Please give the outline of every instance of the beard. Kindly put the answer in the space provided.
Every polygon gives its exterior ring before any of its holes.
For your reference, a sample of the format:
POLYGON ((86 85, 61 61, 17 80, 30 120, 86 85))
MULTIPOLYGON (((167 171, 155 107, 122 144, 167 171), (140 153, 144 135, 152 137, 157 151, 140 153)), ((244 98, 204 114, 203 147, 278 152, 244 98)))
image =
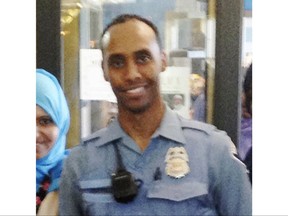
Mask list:
POLYGON ((122 109, 127 111, 131 113, 138 114, 144 113, 145 112, 152 106, 153 102, 150 100, 144 100, 143 102, 141 101, 138 103, 132 103, 128 101, 124 98, 125 99, 118 97, 120 98, 117 98, 119 109, 122 109))
POLYGON ((151 108, 155 103, 158 104, 160 99, 162 102, 162 98, 160 92, 160 90, 156 87, 158 86, 155 86, 151 88, 146 90, 146 94, 140 97, 130 98, 125 96, 120 93, 115 92, 117 99, 119 110, 124 110, 134 114, 140 114, 145 112, 151 108))

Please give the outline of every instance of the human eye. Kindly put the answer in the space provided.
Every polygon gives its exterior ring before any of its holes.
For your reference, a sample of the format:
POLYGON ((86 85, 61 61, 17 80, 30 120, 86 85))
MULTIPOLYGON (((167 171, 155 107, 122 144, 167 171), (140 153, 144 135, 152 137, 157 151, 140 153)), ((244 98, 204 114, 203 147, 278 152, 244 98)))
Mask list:
POLYGON ((125 65, 125 59, 121 56, 120 56, 116 55, 118 56, 113 56, 109 58, 108 63, 109 67, 116 68, 116 69, 121 68, 125 65))
POLYGON ((136 62, 140 64, 145 64, 151 61, 151 59, 152 59, 150 54, 146 52, 140 52, 136 53, 136 62))
POLYGON ((48 126, 54 124, 54 122, 51 117, 45 116, 46 117, 41 117, 39 120, 39 124, 42 126, 48 126))

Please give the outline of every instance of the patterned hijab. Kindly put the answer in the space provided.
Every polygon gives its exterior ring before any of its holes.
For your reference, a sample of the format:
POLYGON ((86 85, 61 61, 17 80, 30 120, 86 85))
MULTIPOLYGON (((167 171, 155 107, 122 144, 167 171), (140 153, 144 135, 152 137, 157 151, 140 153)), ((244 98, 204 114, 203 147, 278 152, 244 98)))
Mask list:
POLYGON ((55 144, 47 155, 39 159, 36 159, 36 191, 38 191, 40 184, 44 180, 45 176, 49 176, 51 183, 48 191, 52 191, 59 188, 59 181, 62 169, 63 160, 68 153, 65 149, 66 141, 66 135, 69 129, 70 123, 70 116, 68 106, 62 89, 57 79, 53 75, 42 69, 36 69, 36 104, 46 111, 50 116, 59 129, 59 134, 55 144))

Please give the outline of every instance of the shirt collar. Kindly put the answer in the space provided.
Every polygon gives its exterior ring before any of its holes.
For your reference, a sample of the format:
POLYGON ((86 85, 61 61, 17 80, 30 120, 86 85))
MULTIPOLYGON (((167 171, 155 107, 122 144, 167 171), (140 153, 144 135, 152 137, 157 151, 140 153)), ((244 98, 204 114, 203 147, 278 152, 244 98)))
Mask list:
POLYGON ((180 120, 177 114, 173 111, 167 106, 166 105, 166 110, 160 126, 157 131, 156 131, 152 137, 153 138, 158 136, 159 135, 161 136, 180 143, 185 144, 186 142, 185 138, 183 134, 181 121, 180 120))
POLYGON ((99 144, 97 145, 102 145, 116 140, 124 137, 126 134, 121 127, 119 123, 118 119, 115 119, 114 121, 109 124, 109 125, 102 134, 101 134, 97 143, 99 144))
MULTIPOLYGON (((177 114, 173 111, 167 106, 166 107, 165 112, 159 128, 158 128, 152 136, 152 138, 156 138, 157 136, 161 136, 171 140, 173 140, 180 143, 185 144, 186 142, 185 138, 183 134, 182 127, 180 120, 177 114)), ((97 141, 97 146, 100 146, 110 142, 112 142, 121 138, 124 140, 131 139, 120 126, 118 119, 115 119, 108 127, 103 133, 99 134, 99 138, 97 141)), ((134 147, 130 145, 125 142, 125 144, 132 148, 136 150, 135 147, 134 147)))

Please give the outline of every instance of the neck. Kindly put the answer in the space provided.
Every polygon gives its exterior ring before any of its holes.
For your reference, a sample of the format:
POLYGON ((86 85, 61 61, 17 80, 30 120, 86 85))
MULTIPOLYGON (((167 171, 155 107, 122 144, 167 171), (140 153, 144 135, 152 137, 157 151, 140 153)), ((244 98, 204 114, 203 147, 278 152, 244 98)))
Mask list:
POLYGON ((165 106, 163 102, 162 101, 150 107, 146 110, 144 112, 138 113, 134 113, 130 111, 119 108, 119 122, 124 131, 135 141, 142 151, 145 150, 149 143, 152 135, 157 129, 159 127, 165 111, 165 106))

